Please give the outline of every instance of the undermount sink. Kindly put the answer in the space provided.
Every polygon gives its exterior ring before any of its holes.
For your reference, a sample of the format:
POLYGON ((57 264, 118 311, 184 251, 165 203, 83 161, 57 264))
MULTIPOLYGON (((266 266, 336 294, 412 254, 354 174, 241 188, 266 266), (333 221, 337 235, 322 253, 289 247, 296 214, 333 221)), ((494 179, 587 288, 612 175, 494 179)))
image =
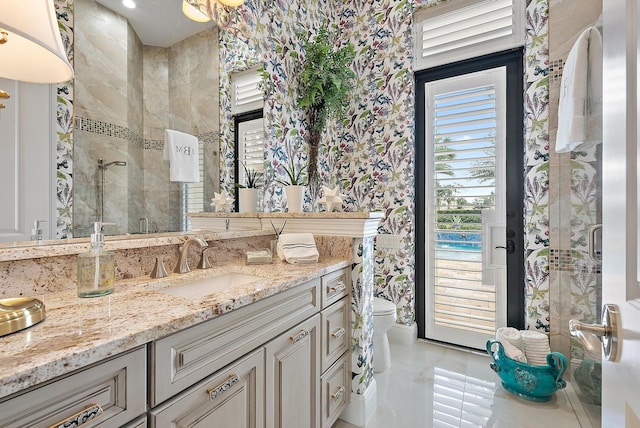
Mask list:
POLYGON ((158 290, 164 293, 186 298, 194 299, 198 299, 211 294, 224 291, 234 287, 248 284, 267 279, 260 276, 233 272, 207 278, 201 279, 195 281, 158 290))

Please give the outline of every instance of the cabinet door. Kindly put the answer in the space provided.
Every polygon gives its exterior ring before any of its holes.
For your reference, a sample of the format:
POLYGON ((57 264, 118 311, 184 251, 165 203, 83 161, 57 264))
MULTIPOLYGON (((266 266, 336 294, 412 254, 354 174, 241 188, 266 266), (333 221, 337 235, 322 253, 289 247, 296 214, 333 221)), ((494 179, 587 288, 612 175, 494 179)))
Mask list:
POLYGON ((0 206, 0 242, 30 241, 31 231, 35 220, 47 220, 42 226, 44 239, 55 239, 56 222, 55 211, 56 206, 55 169, 56 152, 55 105, 56 99, 54 86, 21 82, 0 78, 0 88, 10 93, 11 98, 0 100, 7 107, 0 110, 0 145, 2 152, 0 159, 0 192, 2 199, 0 206))
POLYGON ((92 428, 97 427, 120 427, 143 414, 146 409, 146 348, 142 347, 36 387, 0 403, 0 428, 25 428, 70 427, 92 428))
POLYGON ((266 428, 315 428, 320 426, 320 334, 320 316, 318 314, 302 323, 265 345, 266 357, 266 428))
POLYGON ((222 370, 207 378, 156 408, 149 412, 150 428, 181 427, 192 427, 209 428, 213 427, 236 428, 262 428, 264 424, 264 349, 259 349, 222 370))

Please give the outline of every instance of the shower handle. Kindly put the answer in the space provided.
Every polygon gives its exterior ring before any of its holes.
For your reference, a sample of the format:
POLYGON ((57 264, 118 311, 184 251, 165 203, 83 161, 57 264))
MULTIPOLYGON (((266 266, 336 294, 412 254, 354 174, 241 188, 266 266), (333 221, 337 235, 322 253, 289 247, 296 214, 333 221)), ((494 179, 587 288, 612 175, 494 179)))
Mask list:
POLYGON ((619 328, 620 324, 618 307, 613 304, 605 304, 603 307, 602 320, 602 324, 588 324, 572 319, 569 322, 569 331, 572 336, 579 338, 588 350, 592 351, 596 349, 599 344, 601 344, 604 356, 607 360, 615 362, 618 356, 619 336, 619 328))

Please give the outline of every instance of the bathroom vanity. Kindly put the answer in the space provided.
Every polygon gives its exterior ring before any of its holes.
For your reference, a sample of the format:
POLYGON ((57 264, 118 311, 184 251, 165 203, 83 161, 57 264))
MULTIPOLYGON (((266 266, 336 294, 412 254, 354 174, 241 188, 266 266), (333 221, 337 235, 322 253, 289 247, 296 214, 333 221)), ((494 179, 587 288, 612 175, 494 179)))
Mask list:
POLYGON ((257 218, 261 228, 249 230, 238 226, 235 216, 229 222, 214 215, 205 220, 224 225, 222 231, 202 230, 180 235, 139 237, 106 241, 105 248, 116 252, 118 280, 114 294, 82 300, 76 296, 74 278, 76 257, 88 245, 77 240, 51 245, 0 250, 0 294, 34 296, 46 303, 47 320, 31 328, 0 339, 0 427, 53 426, 59 422, 86 419, 84 426, 164 427, 172 421, 190 424, 192 415, 201 415, 203 421, 224 421, 223 426, 287 427, 308 420, 308 426, 331 426, 338 416, 355 425, 365 425, 366 415, 375 408, 375 382, 372 376, 373 239, 381 213, 303 213, 294 215, 276 214, 257 218), (320 254, 318 264, 292 265, 278 261, 265 265, 245 265, 245 250, 268 247, 274 237, 271 222, 278 227, 286 220, 288 232, 313 231, 320 254), (168 271, 177 265, 183 244, 198 235, 215 250, 212 269, 194 269, 203 250, 190 245, 187 257, 193 272, 157 279, 148 278, 157 257, 163 258, 168 271), (212 294, 192 294, 187 287, 204 282, 216 289, 212 294), (247 278, 252 281, 219 288, 223 278, 247 278))
MULTIPOLYGON (((278 262, 264 267, 225 266, 211 272, 195 272, 188 280, 235 271, 258 273, 265 279, 196 300, 177 297, 162 291, 188 281, 183 277, 162 281, 122 284, 113 295, 83 301, 63 292, 49 298, 50 319, 64 311, 93 310, 110 318, 94 320, 101 325, 93 329, 83 321, 76 332, 74 326, 62 327, 53 322, 0 339, 8 346, 28 345, 29 339, 48 335, 49 353, 38 356, 29 370, 29 362, 23 362, 25 376, 6 376, 10 372, 4 352, 0 361, 2 390, 0 409, 2 427, 70 426, 157 427, 197 423, 202 426, 257 427, 297 426, 330 427, 340 414, 349 399, 350 365, 349 341, 350 319, 348 261, 326 258, 317 265, 293 266, 278 262), (83 365, 75 355, 85 355, 86 366, 39 383, 37 379, 68 365, 83 365), (122 316, 132 321, 125 326, 117 320, 122 316), (26 388, 7 394, 11 390, 20 388, 21 382, 26 388), (101 343, 92 349, 91 342, 101 343)), ((25 358, 18 350, 14 358, 25 358)))

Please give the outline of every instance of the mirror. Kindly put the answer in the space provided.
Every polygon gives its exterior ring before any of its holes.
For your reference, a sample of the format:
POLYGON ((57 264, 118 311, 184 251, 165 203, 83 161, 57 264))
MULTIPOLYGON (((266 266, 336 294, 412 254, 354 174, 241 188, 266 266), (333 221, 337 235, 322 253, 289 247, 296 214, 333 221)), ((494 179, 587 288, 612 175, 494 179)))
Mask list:
POLYGON ((114 224, 104 229, 107 234, 117 234, 180 231, 185 229, 184 212, 209 210, 205 204, 219 188, 219 65, 218 30, 213 23, 202 24, 191 21, 182 14, 179 2, 175 2, 175 11, 165 4, 152 1, 138 2, 144 10, 128 12, 115 0, 76 0, 74 4, 75 31, 74 54, 75 77, 74 81, 73 224, 73 237, 89 236, 93 222, 99 220, 114 224), (173 182, 169 180, 169 162, 163 159, 164 129, 173 129, 196 136, 200 143, 201 183, 173 182))

